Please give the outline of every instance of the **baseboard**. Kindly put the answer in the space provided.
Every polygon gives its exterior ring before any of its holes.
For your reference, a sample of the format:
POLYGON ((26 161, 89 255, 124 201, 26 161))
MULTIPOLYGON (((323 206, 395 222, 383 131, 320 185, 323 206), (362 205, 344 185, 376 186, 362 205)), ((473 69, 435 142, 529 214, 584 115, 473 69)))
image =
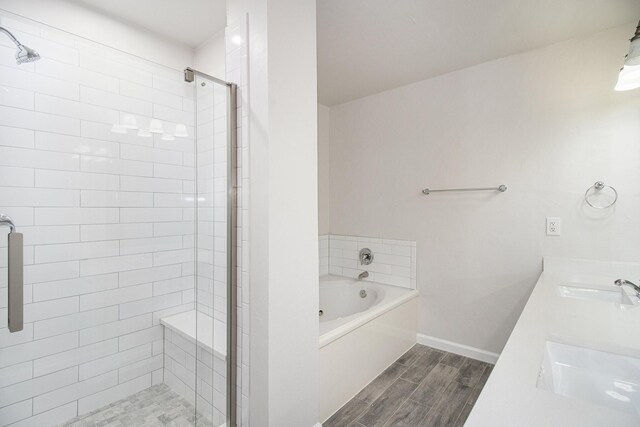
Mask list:
POLYGON ((319 423, 316 423, 314 427, 322 427, 322 424, 318 422, 319 423))
POLYGON ((494 364, 498 361, 499 354, 461 344, 422 334, 418 333, 417 336, 417 343, 441 350, 453 353, 474 359, 492 364, 494 364))

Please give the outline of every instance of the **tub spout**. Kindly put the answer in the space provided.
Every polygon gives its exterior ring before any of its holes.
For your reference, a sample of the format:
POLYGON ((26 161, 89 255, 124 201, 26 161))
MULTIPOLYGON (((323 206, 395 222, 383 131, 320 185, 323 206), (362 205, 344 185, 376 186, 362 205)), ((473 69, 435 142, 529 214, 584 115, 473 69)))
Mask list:
POLYGON ((368 271, 363 271, 363 272, 359 274, 358 279, 359 280, 363 280, 364 278, 368 278, 369 276, 369 275, 368 271))

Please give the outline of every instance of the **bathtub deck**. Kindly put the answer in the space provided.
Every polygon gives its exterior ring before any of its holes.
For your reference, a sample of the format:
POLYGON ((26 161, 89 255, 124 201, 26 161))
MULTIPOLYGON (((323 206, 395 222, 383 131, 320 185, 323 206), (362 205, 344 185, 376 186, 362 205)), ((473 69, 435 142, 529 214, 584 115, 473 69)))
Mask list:
POLYGON ((322 427, 430 427, 435 426, 462 427, 491 371, 493 365, 416 344, 324 423, 322 427))

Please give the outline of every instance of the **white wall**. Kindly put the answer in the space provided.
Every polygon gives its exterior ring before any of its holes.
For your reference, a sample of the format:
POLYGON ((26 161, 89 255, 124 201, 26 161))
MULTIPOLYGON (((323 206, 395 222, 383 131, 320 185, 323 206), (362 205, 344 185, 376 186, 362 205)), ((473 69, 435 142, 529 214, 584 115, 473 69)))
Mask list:
POLYGON ((638 118, 640 92, 617 93, 612 90, 634 28, 632 24, 578 40, 569 41, 469 68, 331 108, 331 196, 330 201, 331 233, 413 240, 417 240, 418 288, 420 292, 419 333, 495 352, 500 352, 541 270, 542 255, 549 255, 611 260, 637 261, 640 256, 640 165, 640 122, 638 118), (599 179, 616 186, 621 196, 614 210, 597 211, 584 207, 583 192, 599 179), (507 184, 507 193, 446 194, 420 195, 421 188, 493 186, 507 184), (563 220, 563 234, 559 237, 545 237, 545 216, 560 216, 563 220))
POLYGON ((7 309, 6 227, 0 236, 0 376, 0 425, 53 425, 108 404, 162 381, 163 354, 161 317, 194 308, 194 255, 193 216, 194 164, 193 138, 177 138, 173 141, 139 137, 134 130, 125 135, 110 132, 113 124, 121 121, 123 114, 134 114, 141 129, 147 127, 151 118, 161 119, 166 130, 172 132, 176 123, 184 123, 193 136, 193 86, 182 81, 182 73, 62 32, 51 33, 50 28, 0 12, 0 25, 13 30, 42 54, 42 60, 18 66, 13 59, 14 47, 9 39, 0 38, 0 212, 12 215, 25 239, 25 329, 10 335, 6 329, 7 309))
POLYGON ((196 48, 194 54, 194 68, 200 71, 223 80, 226 78, 225 65, 226 59, 225 32, 224 30, 219 32, 196 48))
POLYGON ((234 0, 229 3, 229 24, 243 20, 248 12, 249 44, 249 94, 243 105, 249 104, 248 126, 243 126, 243 135, 249 132, 251 152, 249 162, 250 245, 251 329, 251 423, 252 427, 269 426, 313 426, 318 420, 318 323, 317 318, 318 298, 317 104, 315 0, 288 0, 277 2, 262 0, 234 0))
POLYGON ((330 191, 330 108, 322 104, 318 104, 318 184, 319 234, 321 235, 328 234, 330 230, 330 221, 329 217, 330 211, 329 207, 330 191))
MULTIPOLYGON (((193 62, 193 49, 187 46, 167 40, 162 40, 156 35, 146 31, 135 28, 110 18, 100 13, 65 0, 2 0, 0 8, 19 15, 106 45, 122 51, 178 70, 182 70, 193 62)), ((56 35, 54 30, 50 36, 56 35)))
MULTIPOLYGON (((290 0, 278 2, 268 2, 268 37, 269 125, 268 170, 264 177, 269 185, 267 207, 269 242, 268 249, 269 261, 269 426, 313 426, 318 420, 318 348, 319 326, 316 314, 319 306, 318 283, 317 124, 316 3, 312 0, 290 0)), ((251 161, 262 162, 259 156, 251 161)), ((253 180, 262 178, 254 175, 253 180)))

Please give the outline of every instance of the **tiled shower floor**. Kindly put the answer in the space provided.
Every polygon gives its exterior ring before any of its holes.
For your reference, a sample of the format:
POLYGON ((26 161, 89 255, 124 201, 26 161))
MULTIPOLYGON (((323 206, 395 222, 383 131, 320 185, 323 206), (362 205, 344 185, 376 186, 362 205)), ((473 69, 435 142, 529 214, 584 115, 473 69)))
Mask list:
POLYGON ((470 412, 492 369, 491 365, 471 359, 419 345, 415 345, 361 391, 326 422, 322 427, 462 427, 470 412))
POLYGON ((158 426, 179 427, 212 427, 211 423, 206 418, 200 417, 196 420, 194 407, 164 384, 160 384, 149 388, 80 417, 75 418, 62 425, 66 427, 154 427, 158 426))

